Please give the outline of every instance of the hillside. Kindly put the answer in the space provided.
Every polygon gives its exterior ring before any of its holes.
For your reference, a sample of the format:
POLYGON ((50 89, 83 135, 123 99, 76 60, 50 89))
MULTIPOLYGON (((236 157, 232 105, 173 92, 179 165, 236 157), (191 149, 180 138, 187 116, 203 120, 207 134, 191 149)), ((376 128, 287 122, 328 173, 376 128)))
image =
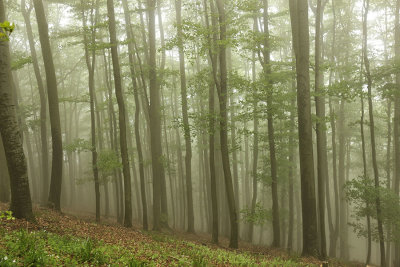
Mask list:
MULTIPOLYGON (((181 233, 174 233, 174 237, 168 233, 143 232, 137 229, 128 229, 111 223, 99 224, 94 223, 94 218, 88 217, 77 217, 70 215, 60 214, 48 209, 40 208, 35 208, 36 222, 32 223, 22 220, 11 220, 1 219, 0 226, 0 266, 55 266, 59 265, 100 266, 116 265, 123 266, 317 266, 321 264, 318 260, 288 255, 282 251, 268 249, 242 244, 240 250, 231 250, 221 246, 216 246, 208 242, 205 235, 188 235, 181 233)), ((330 266, 344 266, 343 263, 330 262, 330 266)), ((5 211, 7 206, 1 203, 0 210, 5 211)))

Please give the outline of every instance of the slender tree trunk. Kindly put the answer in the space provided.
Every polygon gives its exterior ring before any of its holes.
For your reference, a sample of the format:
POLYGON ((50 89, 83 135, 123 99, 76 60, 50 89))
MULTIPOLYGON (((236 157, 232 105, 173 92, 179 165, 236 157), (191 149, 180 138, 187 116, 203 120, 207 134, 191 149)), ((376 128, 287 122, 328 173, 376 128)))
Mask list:
MULTIPOLYGON (((95 72, 96 52, 93 48, 90 55, 88 46, 95 43, 96 39, 95 24, 97 20, 98 8, 95 9, 94 5, 98 6, 98 0, 94 3, 92 0, 90 9, 91 31, 91 38, 89 43, 88 37, 86 32, 88 31, 85 13, 82 9, 83 30, 84 32, 83 36, 84 40, 85 56, 86 63, 89 75, 88 81, 89 93, 90 110, 91 126, 92 166, 95 188, 96 217, 96 222, 100 222, 100 190, 98 170, 97 163, 96 133, 95 110, 94 104, 95 90, 95 85, 94 76, 95 72), (96 15, 92 14, 96 11, 96 15)), ((82 6, 84 1, 81 1, 82 6)))
POLYGON ((153 178, 153 202, 154 230, 161 230, 161 177, 163 171, 161 137, 161 122, 160 99, 160 88, 157 84, 156 59, 156 48, 155 25, 155 0, 147 0, 147 4, 149 21, 149 69, 150 91, 150 109, 149 113, 150 117, 151 149, 153 178))
POLYGON ((127 140, 126 133, 127 135, 126 124, 126 114, 125 107, 124 98, 122 90, 121 77, 117 47, 116 26, 114 10, 114 5, 113 0, 107 0, 107 8, 109 20, 109 28, 112 58, 115 88, 115 92, 119 109, 120 148, 123 168, 124 194, 124 205, 125 209, 124 224, 125 227, 132 227, 132 213, 131 190, 131 184, 130 173, 129 160, 127 146, 127 140))
MULTIPOLYGON (((259 140, 258 131, 259 124, 258 105, 258 97, 256 89, 255 91, 256 81, 256 77, 255 54, 253 51, 252 60, 252 81, 254 86, 253 101, 253 150, 252 175, 252 190, 251 211, 251 215, 254 216, 257 199, 258 189, 257 179, 258 157, 259 148, 258 147, 259 140)), ((251 221, 249 228, 249 234, 248 232, 250 242, 253 242, 254 227, 254 223, 251 221)), ((254 21, 254 29, 257 29, 257 19, 255 16, 254 21)))
POLYGON ((296 57, 297 89, 297 101, 299 132, 299 151, 301 178, 301 188, 303 227, 303 255, 318 255, 317 221, 314 170, 311 111, 309 70, 309 37, 308 14, 308 4, 307 0, 297 0, 299 1, 289 0, 293 40, 293 44, 296 57))
POLYGON ((224 0, 217 0, 217 5, 219 17, 220 40, 221 44, 219 48, 220 78, 218 89, 218 93, 220 108, 220 128, 221 150, 222 162, 224 173, 226 192, 227 196, 230 220, 230 226, 231 230, 229 247, 234 248, 238 248, 238 221, 232 178, 230 167, 228 146, 227 133, 227 76, 226 53, 226 47, 224 43, 226 42, 226 26, 225 5, 224 0))
POLYGON ((21 0, 21 8, 22 14, 24 18, 27 34, 30 49, 34 71, 38 87, 39 94, 40 100, 40 124, 41 146, 41 152, 42 160, 41 164, 42 172, 42 183, 41 202, 44 203, 47 201, 48 192, 49 188, 49 167, 48 150, 47 129, 46 125, 47 117, 47 107, 45 91, 42 78, 40 72, 33 36, 30 15, 32 8, 26 9, 25 0, 21 0))
POLYGON ((326 248, 325 223, 325 183, 327 180, 328 171, 327 152, 327 145, 325 119, 325 97, 321 87, 324 84, 321 84, 323 74, 320 67, 322 59, 321 54, 321 50, 323 43, 321 30, 321 26, 323 19, 323 13, 321 0, 317 0, 316 21, 315 50, 315 89, 316 97, 315 95, 317 121, 316 125, 317 149, 318 194, 319 222, 320 232, 320 251, 322 259, 327 257, 326 248))
MULTIPOLYGON (((396 73, 396 88, 394 114, 394 148, 394 180, 393 184, 395 194, 399 196, 400 172, 400 93, 400 73, 399 69, 396 73)), ((395 25, 395 63, 398 64, 400 63, 400 0, 396 0, 395 25)), ((395 245, 394 266, 400 266, 400 242, 396 242, 395 245)))
POLYGON ((48 97, 52 141, 52 162, 51 179, 49 197, 50 204, 53 205, 56 210, 61 211, 60 203, 61 195, 62 178, 63 156, 62 140, 61 133, 60 116, 58 98, 57 82, 56 77, 52 53, 49 39, 48 26, 46 19, 42 0, 35 0, 33 1, 38 24, 39 34, 46 74, 48 97))
MULTIPOLYGON (((213 79, 216 75, 216 59, 213 52, 214 44, 211 39, 210 34, 208 37, 209 55, 208 59, 209 63, 212 67, 210 74, 209 89, 209 99, 208 103, 209 113, 209 148, 210 182, 211 199, 212 207, 212 241, 214 244, 218 244, 219 234, 218 201, 217 192, 217 183, 215 163, 215 96, 215 82, 213 82, 213 79)), ((208 7, 207 0, 204 0, 204 4, 205 18, 206 28, 210 30, 208 7)), ((212 26, 215 27, 215 19, 213 16, 213 5, 212 0, 210 0, 212 26)))
MULTIPOLYGON (((361 113, 360 128, 361 134, 362 150, 363 170, 363 175, 364 179, 368 179, 366 157, 365 141, 364 126, 365 122, 364 121, 364 99, 363 92, 361 92, 361 113)), ((370 262, 371 260, 371 246, 372 242, 371 229, 370 215, 368 213, 367 216, 367 255, 366 262, 367 266, 370 262)), ((368 206, 368 202, 367 205, 367 209, 369 210, 368 206)))
MULTIPOLYGON (((290 115, 289 143, 289 161, 290 165, 288 173, 289 179, 289 206, 288 239, 287 248, 290 253, 293 249, 293 239, 294 217, 294 180, 296 167, 295 156, 295 144, 294 140, 295 130, 295 109, 296 101, 295 97, 292 97, 290 104, 292 108, 290 115)), ((292 83, 292 91, 295 92, 296 88, 296 82, 295 77, 293 74, 292 83)), ((295 68, 294 63, 291 68, 294 74, 295 68)))
POLYGON ((263 5, 264 13, 263 11, 264 31, 264 39, 263 60, 260 61, 263 67, 264 81, 267 92, 267 105, 268 137, 270 160, 271 179, 272 179, 271 185, 272 197, 272 213, 273 235, 273 241, 272 246, 276 247, 280 247, 280 231, 279 208, 278 194, 277 175, 277 165, 276 158, 275 137, 273 106, 273 89, 272 85, 270 81, 271 69, 270 54, 269 25, 268 21, 269 17, 268 12, 268 0, 263 0, 263 5))
MULTIPOLYGON (((129 59, 131 75, 135 104, 135 116, 134 129, 135 133, 136 147, 138 155, 139 167, 140 187, 142 207, 142 218, 143 228, 146 232, 148 229, 147 201, 145 186, 144 168, 142 146, 139 125, 140 127, 140 105, 138 88, 136 80, 136 75, 134 65, 135 65, 134 58, 134 50, 133 43, 129 41, 128 45, 129 59)), ((134 39, 134 35, 131 28, 131 22, 130 13, 127 0, 122 0, 124 10, 126 27, 127 36, 128 40, 134 39)))
POLYGON ((188 209, 188 227, 187 231, 190 233, 194 233, 194 218, 193 203, 192 180, 192 170, 191 163, 192 153, 191 140, 190 127, 188 117, 188 107, 187 94, 186 83, 185 64, 185 60, 183 47, 182 18, 181 12, 182 6, 181 0, 175 0, 176 15, 177 27, 178 47, 179 51, 180 73, 181 88, 182 108, 183 126, 184 130, 185 144, 185 164, 186 170, 185 174, 186 178, 186 185, 188 209))
MULTIPOLYGON (((166 59, 165 48, 164 31, 161 13, 161 0, 156 0, 156 5, 158 21, 160 40, 161 59, 160 62, 159 71, 157 75, 157 82, 158 90, 161 91, 162 89, 165 65, 166 59)), ((161 198, 161 215, 162 223, 164 227, 169 228, 168 223, 168 206, 167 187, 165 175, 164 162, 160 170, 161 198)), ((160 116, 160 122, 164 115, 161 111, 160 116)), ((149 101, 145 93, 145 98, 147 102, 149 101)), ((161 123, 160 127, 162 130, 162 123, 161 123)), ((162 151, 161 152, 162 157, 164 158, 162 151)), ((163 163, 165 160, 163 158, 163 163)), ((162 106, 162 102, 160 105, 162 106)), ((162 149, 162 141, 161 144, 162 149)), ((162 93, 161 98, 162 100, 162 93)))
POLYGON ((339 216, 340 220, 340 225, 339 229, 340 237, 340 257, 347 260, 349 256, 348 237, 347 205, 345 193, 343 189, 345 184, 345 142, 346 137, 345 128, 345 101, 343 97, 340 101, 339 113, 338 124, 339 137, 338 164, 338 178, 339 190, 340 212, 339 216))
MULTIPOLYGON (((366 76, 368 89, 368 102, 369 110, 370 128, 370 132, 372 155, 372 161, 374 173, 374 178, 375 188, 378 189, 379 187, 379 177, 376 154, 375 134, 372 97, 372 78, 370 72, 370 65, 368 55, 368 48, 367 43, 368 39, 367 22, 369 7, 369 0, 364 0, 363 5, 364 9, 363 24, 363 47, 364 63, 366 72, 366 76)), ((382 220, 382 216, 381 203, 379 191, 377 191, 378 193, 375 200, 376 204, 378 230, 380 250, 381 264, 382 267, 386 266, 385 248, 383 227, 382 220)))
MULTIPOLYGON (((326 180, 327 205, 328 211, 329 230, 330 232, 329 238, 330 242, 329 249, 329 256, 336 257, 337 245, 337 241, 339 237, 339 203, 338 196, 337 179, 336 140, 336 132, 335 113, 331 97, 329 97, 329 111, 330 123, 332 131, 331 139, 332 151, 332 178, 334 201, 334 214, 335 222, 333 222, 333 213, 330 208, 331 204, 330 195, 330 185, 329 180, 326 180)), ((335 4, 334 0, 332 0, 332 12, 333 16, 332 31, 332 45, 330 60, 333 64, 335 63, 336 43, 336 19, 335 4)), ((329 76, 329 85, 333 84, 332 83, 333 75, 333 69, 331 68, 329 76)))

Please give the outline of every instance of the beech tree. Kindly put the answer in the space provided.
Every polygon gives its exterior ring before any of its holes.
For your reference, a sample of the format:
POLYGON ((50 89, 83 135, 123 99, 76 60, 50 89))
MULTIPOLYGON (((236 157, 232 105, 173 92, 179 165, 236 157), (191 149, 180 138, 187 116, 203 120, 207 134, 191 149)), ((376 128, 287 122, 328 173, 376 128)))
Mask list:
POLYGON ((36 15, 43 58, 46 74, 46 79, 48 98, 52 143, 52 164, 49 197, 48 201, 56 210, 61 211, 61 207, 60 203, 61 197, 62 175, 62 170, 63 166, 62 162, 63 158, 63 153, 61 131, 59 104, 57 82, 51 47, 49 37, 48 26, 42 0, 33 0, 36 15))
POLYGON ((292 29, 293 45, 296 58, 297 90, 297 101, 299 128, 299 152, 301 179, 302 214, 303 222, 303 255, 311 255, 315 256, 319 254, 317 238, 317 225, 316 202, 314 176, 314 169, 312 141, 311 109, 310 92, 309 61, 309 39, 308 16, 308 2, 305 0, 294 1, 290 0, 290 13, 292 29))
POLYGON ((0 133, 5 154, 9 175, 11 191, 11 200, 10 209, 16 218, 22 218, 30 220, 34 219, 32 211, 31 195, 30 194, 26 159, 23 150, 21 132, 17 121, 16 112, 11 86, 11 70, 9 50, 9 34, 14 30, 14 25, 10 24, 6 19, 5 10, 5 5, 3 0, 0 3, 0 133))

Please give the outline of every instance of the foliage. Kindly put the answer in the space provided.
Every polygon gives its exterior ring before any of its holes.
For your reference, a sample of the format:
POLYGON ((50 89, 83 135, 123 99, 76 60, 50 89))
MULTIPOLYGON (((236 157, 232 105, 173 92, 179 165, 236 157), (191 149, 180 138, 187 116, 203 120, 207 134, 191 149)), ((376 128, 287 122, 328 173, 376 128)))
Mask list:
POLYGON ((18 57, 14 60, 11 63, 11 69, 14 71, 22 68, 27 64, 31 64, 32 62, 32 57, 30 56, 22 55, 18 55, 18 57))
POLYGON ((40 237, 37 233, 28 233, 25 229, 17 232, 12 235, 6 235, 5 239, 6 241, 6 245, 10 252, 12 256, 20 258, 20 262, 25 266, 39 266, 52 265, 52 260, 46 253, 44 249, 45 247, 45 242, 40 237))
POLYGON ((9 37, 14 30, 16 26, 8 21, 3 21, 5 22, 0 22, 0 41, 8 41, 9 39, 9 37))
POLYGON ((115 151, 109 150, 103 150, 105 151, 100 151, 99 156, 98 154, 97 166, 100 172, 101 172, 105 175, 111 175, 113 171, 117 169, 122 167, 122 163, 119 160, 119 158, 115 151))
POLYGON ((251 208, 247 207, 246 208, 241 210, 240 212, 242 215, 242 219, 247 222, 249 223, 253 223, 256 225, 263 225, 267 222, 273 221, 272 220, 272 211, 266 209, 262 206, 261 202, 257 202, 255 206, 254 213, 253 213, 251 208))
POLYGON ((92 151, 92 147, 89 141, 79 138, 72 140, 72 143, 65 145, 64 149, 68 152, 88 152, 92 151))
POLYGON ((15 220, 15 217, 13 217, 12 212, 13 211, 3 211, 5 212, 0 212, 0 220, 4 219, 7 220, 15 220))
MULTIPOLYGON (((368 233, 365 224, 364 220, 368 215, 372 220, 377 220, 376 199, 379 196, 381 203, 381 215, 384 226, 392 226, 392 232, 389 236, 385 237, 390 240, 400 240, 400 197, 396 195, 393 191, 384 187, 375 188, 374 181, 368 178, 366 179, 362 176, 359 177, 346 183, 345 188, 347 200, 354 206, 354 216, 355 222, 351 223, 351 225, 358 236, 366 237, 368 233)), ((371 227, 372 232, 372 236, 375 241, 380 241, 376 227, 371 227)))

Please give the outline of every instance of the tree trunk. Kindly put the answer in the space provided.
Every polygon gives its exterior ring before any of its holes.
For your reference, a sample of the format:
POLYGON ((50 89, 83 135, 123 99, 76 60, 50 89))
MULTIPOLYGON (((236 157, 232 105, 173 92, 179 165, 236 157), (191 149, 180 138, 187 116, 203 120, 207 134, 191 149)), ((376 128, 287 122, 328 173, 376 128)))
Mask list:
MULTIPOLYGON (((370 65, 368 55, 368 48, 367 44, 368 40, 367 21, 369 8, 369 0, 364 0, 363 5, 364 9, 363 22, 363 47, 364 63, 365 67, 368 90, 368 102, 369 110, 370 128, 370 132, 372 155, 372 160, 374 175, 374 180, 375 188, 379 189, 379 175, 378 171, 376 151, 375 136, 375 129, 373 112, 372 93, 372 78, 370 72, 370 65)), ((378 230, 381 260, 380 261, 382 267, 386 266, 385 248, 384 239, 381 204, 379 190, 375 200, 376 204, 378 230)))
POLYGON ((161 230, 161 182, 163 170, 161 138, 161 121, 160 98, 159 86, 157 84, 156 59, 156 48, 155 25, 155 0, 147 0, 149 21, 149 69, 150 91, 150 109, 149 113, 150 117, 151 150, 153 178, 153 209, 154 225, 153 223, 154 230, 161 230))
POLYGON ((225 5, 224 0, 217 0, 217 5, 219 17, 220 41, 219 52, 220 76, 219 87, 217 85, 220 108, 220 134, 222 163, 223 167, 225 184, 230 218, 230 226, 231 230, 229 247, 234 248, 238 248, 238 220, 233 187, 232 176, 230 168, 228 144, 227 131, 227 76, 226 53, 226 45, 224 44, 226 41, 226 28, 225 5))
POLYGON ((2 138, 0 138, 0 169, 3 170, 0 174, 0 202, 7 203, 10 201, 10 179, 7 164, 2 138))
POLYGON ((188 117, 188 107, 187 94, 186 83, 185 64, 185 60, 183 47, 182 18, 181 13, 182 5, 181 0, 176 0, 175 3, 176 12, 177 28, 178 47, 179 51, 180 73, 181 88, 182 110, 183 123, 185 142, 185 164, 186 170, 185 174, 186 178, 186 184, 188 211, 188 227, 187 231, 190 233, 194 233, 194 218, 193 203, 192 180, 191 161, 192 155, 191 140, 190 127, 188 117))
MULTIPOLYGON (((148 229, 147 200, 146 196, 145 183, 144 171, 143 156, 141 139, 139 125, 140 127, 140 103, 139 98, 138 87, 136 81, 136 75, 134 65, 135 65, 134 58, 134 50, 133 43, 129 42, 128 44, 129 60, 133 90, 135 102, 135 117, 134 128, 136 144, 136 147, 138 155, 139 166, 140 186, 141 197, 142 207, 142 218, 143 228, 146 232, 148 229)), ((122 0, 124 10, 126 27, 127 39, 130 40, 134 38, 133 33, 131 29, 131 22, 130 13, 127 0, 122 0)))
POLYGON ((107 8, 109 20, 109 27, 111 50, 113 69, 114 76, 115 92, 119 109, 119 127, 120 131, 119 135, 120 139, 120 146, 123 169, 124 193, 124 205, 125 209, 124 224, 125 227, 132 227, 132 213, 131 190, 131 185, 130 172, 128 152, 127 148, 126 125, 126 113, 123 93, 122 90, 121 77, 117 47, 116 26, 114 10, 114 5, 113 0, 107 0, 107 8))
MULTIPOLYGON (((292 109, 290 113, 290 118, 289 141, 289 161, 290 165, 288 173, 289 179, 289 206, 288 239, 287 248, 290 253, 293 249, 293 240, 294 218, 294 179, 296 171, 295 152, 295 144, 294 140, 295 130, 295 110, 296 100, 293 96, 290 102, 292 109)), ((292 91, 295 92, 296 88, 296 82, 295 77, 293 74, 292 83, 292 91)), ((293 63, 292 68, 294 74, 295 67, 293 63)))
POLYGON ((57 84, 53 58, 49 38, 48 28, 43 5, 42 0, 33 0, 38 26, 40 40, 46 75, 48 96, 51 131, 52 141, 52 164, 50 188, 49 197, 48 201, 53 205, 56 210, 61 211, 60 203, 61 195, 62 177, 63 157, 63 153, 61 131, 57 84))
MULTIPOLYGON (((400 93, 400 72, 399 69, 396 73, 396 88, 394 114, 394 161, 394 191, 396 195, 399 195, 400 173, 400 93)), ((399 65, 400 59, 400 0, 396 0, 395 25, 395 63, 399 65)), ((394 266, 400 266, 400 242, 396 242, 395 247, 394 266)))
MULTIPOLYGON (((259 148, 258 147, 259 140, 258 131, 259 124, 258 105, 258 96, 254 86, 253 101, 253 150, 252 175, 252 190, 251 211, 251 215, 254 216, 257 199, 258 188, 257 179, 258 157, 259 148)), ((252 60, 252 81, 255 87, 256 79, 255 53, 253 51, 252 60)), ((251 222, 249 228, 249 232, 248 234, 250 242, 253 242, 254 226, 254 222, 251 222)), ((258 18, 254 17, 254 29, 257 29, 257 19, 258 18)))
POLYGON ((318 194, 319 221, 320 233, 320 253, 322 258, 326 258, 327 255, 326 250, 325 221, 325 183, 328 177, 327 147, 326 129, 325 122, 325 98, 322 88, 321 90, 323 73, 321 73, 320 65, 322 60, 321 53, 321 49, 323 45, 321 26, 323 19, 323 13, 321 0, 317 0, 316 20, 315 47, 315 90, 316 114, 317 118, 316 127, 317 149, 318 194))
MULTIPOLYGON (((218 244, 219 234, 218 201, 217 192, 216 170, 215 165, 215 82, 212 81, 216 76, 216 58, 213 52, 214 44, 215 44, 212 40, 210 34, 207 36, 208 40, 209 54, 208 61, 212 68, 210 73, 209 90, 209 100, 208 104, 209 112, 209 150, 210 180, 211 201, 212 211, 212 241, 214 244, 218 244)), ((208 7, 207 0, 204 0, 205 22, 207 29, 211 29, 209 21, 208 7)), ((215 27, 215 21, 213 4, 212 0, 210 0, 212 26, 214 30, 215 27)))
POLYGON ((309 37, 308 14, 308 4, 307 0, 300 0, 298 1, 290 0, 290 12, 293 40, 293 44, 296 57, 297 89, 297 100, 299 136, 299 151, 301 178, 301 188, 303 227, 303 255, 307 255, 318 256, 317 220, 316 203, 315 189, 314 170, 311 111, 310 90, 309 67, 309 37))
POLYGON ((264 31, 264 48, 262 52, 264 58, 261 62, 263 69, 264 81, 267 93, 267 105, 268 137, 270 160, 271 181, 272 201, 272 213, 273 235, 273 241, 272 246, 276 247, 280 247, 280 231, 279 208, 278 194, 277 177, 277 164, 276 159, 275 136, 274 124, 273 103, 273 88, 270 79, 271 72, 270 53, 269 27, 268 18, 269 20, 268 11, 268 0, 263 0, 263 5, 264 13, 263 11, 264 31))
POLYGON ((49 187, 49 167, 48 150, 47 129, 46 125, 47 117, 47 108, 45 90, 40 72, 36 51, 34 41, 30 17, 30 13, 33 8, 26 9, 25 0, 21 0, 21 8, 22 14, 24 18, 27 34, 30 49, 34 71, 38 87, 39 94, 40 100, 40 123, 41 145, 42 165, 41 163, 42 173, 41 171, 43 177, 42 182, 41 203, 45 203, 47 200, 48 193, 49 187))
MULTIPOLYGON (((11 71, 9 49, 9 41, 1 39, 0 42, 0 133, 3 145, 9 173, 11 192, 11 204, 10 209, 13 213, 13 216, 17 218, 24 218, 30 220, 34 220, 32 207, 27 170, 27 165, 24 153, 21 135, 16 115, 16 110, 11 89, 11 71)), ((5 6, 3 0, 0 0, 0 22, 5 21, 5 6)))
MULTIPOLYGON (((95 94, 95 83, 94 79, 96 56, 96 50, 92 48, 91 55, 89 53, 89 45, 92 44, 93 45, 96 41, 96 36, 95 25, 97 21, 98 13, 98 8, 94 9, 94 5, 98 6, 98 0, 95 2, 91 2, 90 12, 91 30, 91 38, 89 42, 86 31, 88 31, 85 13, 82 9, 83 33, 85 53, 85 58, 88 71, 89 75, 88 81, 89 93, 90 111, 91 125, 91 134, 92 166, 95 188, 96 218, 96 222, 100 222, 100 191, 98 170, 97 166, 96 129, 94 100, 95 94), (96 11, 96 15, 92 14, 96 11)), ((83 5, 83 0, 81 0, 81 4, 83 5)))

